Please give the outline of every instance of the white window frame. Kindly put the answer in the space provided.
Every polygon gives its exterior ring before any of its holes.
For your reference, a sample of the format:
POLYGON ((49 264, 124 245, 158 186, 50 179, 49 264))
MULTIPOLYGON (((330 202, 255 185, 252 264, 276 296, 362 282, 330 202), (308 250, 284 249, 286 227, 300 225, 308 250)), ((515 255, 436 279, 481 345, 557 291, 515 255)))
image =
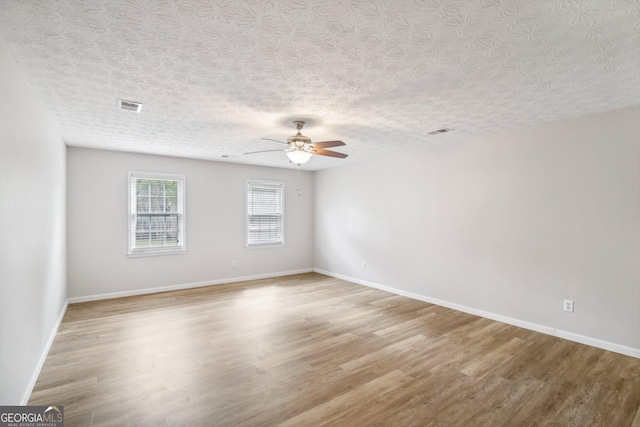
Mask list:
POLYGON ((186 236, 187 232, 186 225, 186 175, 182 174, 129 171, 128 176, 128 257, 154 256, 161 255, 182 254, 186 253, 186 236), (137 200, 137 196, 133 186, 133 181, 139 179, 148 179, 178 181, 181 188, 181 192, 178 196, 177 216, 178 214, 179 244, 176 246, 171 246, 142 248, 135 246, 136 238, 136 226, 138 213, 136 212, 137 200))
POLYGON ((250 249, 280 247, 285 245, 285 183, 280 181, 272 181, 256 179, 246 179, 245 192, 246 209, 245 207, 246 219, 245 230, 246 232, 245 247, 250 249), (250 185, 260 185, 272 187, 277 187, 281 189, 280 208, 280 236, 279 240, 270 241, 265 243, 250 242, 250 208, 250 185))

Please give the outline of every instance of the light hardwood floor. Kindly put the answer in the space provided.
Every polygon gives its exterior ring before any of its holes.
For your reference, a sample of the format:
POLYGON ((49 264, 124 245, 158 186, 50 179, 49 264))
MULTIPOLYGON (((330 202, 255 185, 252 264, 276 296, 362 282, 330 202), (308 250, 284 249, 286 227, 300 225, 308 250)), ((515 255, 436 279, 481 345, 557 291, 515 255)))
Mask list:
POLYGON ((640 426, 640 360, 320 275, 309 274, 70 305, 31 397, 30 405, 64 404, 66 426, 322 426, 535 426, 640 426))

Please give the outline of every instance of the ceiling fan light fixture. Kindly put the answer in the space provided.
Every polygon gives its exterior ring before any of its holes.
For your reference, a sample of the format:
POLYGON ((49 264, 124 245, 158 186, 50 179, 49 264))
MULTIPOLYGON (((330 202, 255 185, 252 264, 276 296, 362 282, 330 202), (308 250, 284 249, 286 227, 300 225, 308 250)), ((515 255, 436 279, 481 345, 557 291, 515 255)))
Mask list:
POLYGON ((301 149, 297 149, 291 151, 285 152, 291 162, 296 164, 301 165, 305 163, 312 157, 312 153, 301 149))

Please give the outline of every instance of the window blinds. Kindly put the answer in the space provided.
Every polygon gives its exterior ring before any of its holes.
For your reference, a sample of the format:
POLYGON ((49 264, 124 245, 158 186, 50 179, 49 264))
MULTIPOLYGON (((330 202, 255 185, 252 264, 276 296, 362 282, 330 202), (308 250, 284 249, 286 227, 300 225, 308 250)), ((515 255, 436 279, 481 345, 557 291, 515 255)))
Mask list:
POLYGON ((145 174, 130 173, 130 214, 131 218, 130 231, 130 253, 141 252, 154 252, 168 250, 181 250, 185 248, 184 243, 184 179, 167 176, 158 177, 145 174))
POLYGON ((278 182, 247 180, 247 246, 281 245, 284 244, 284 216, 283 212, 284 198, 284 183, 278 182))

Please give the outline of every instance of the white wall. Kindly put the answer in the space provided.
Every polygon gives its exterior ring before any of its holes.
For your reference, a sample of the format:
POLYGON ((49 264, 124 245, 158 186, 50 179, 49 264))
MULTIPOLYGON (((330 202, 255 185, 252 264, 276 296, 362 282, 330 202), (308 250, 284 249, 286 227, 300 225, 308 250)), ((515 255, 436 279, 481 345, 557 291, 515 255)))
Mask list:
POLYGON ((0 405, 25 404, 34 384, 53 332, 57 329, 57 323, 66 301, 65 252, 65 146, 53 122, 35 97, 31 87, 14 61, 4 42, 0 39, 0 137, 0 387, 0 405))
POLYGON ((445 144, 410 153, 402 153, 372 162, 318 172, 315 181, 315 266, 319 270, 435 300, 535 326, 564 331, 558 335, 599 340, 640 358, 640 108, 632 108, 451 144, 445 144), (561 311, 564 297, 575 300, 575 313, 561 311))
POLYGON ((67 160, 68 202, 68 290, 70 298, 80 298, 106 294, 135 292, 144 289, 217 282, 247 277, 274 275, 312 269, 313 175, 308 172, 167 157, 77 148, 69 147, 67 160), (186 174, 186 233, 187 253, 183 255, 171 255, 131 258, 127 258, 127 200, 128 170, 186 174), (245 182, 247 178, 285 181, 285 246, 273 248, 245 249, 245 182), (232 268, 232 260, 237 260, 237 267, 232 268))

